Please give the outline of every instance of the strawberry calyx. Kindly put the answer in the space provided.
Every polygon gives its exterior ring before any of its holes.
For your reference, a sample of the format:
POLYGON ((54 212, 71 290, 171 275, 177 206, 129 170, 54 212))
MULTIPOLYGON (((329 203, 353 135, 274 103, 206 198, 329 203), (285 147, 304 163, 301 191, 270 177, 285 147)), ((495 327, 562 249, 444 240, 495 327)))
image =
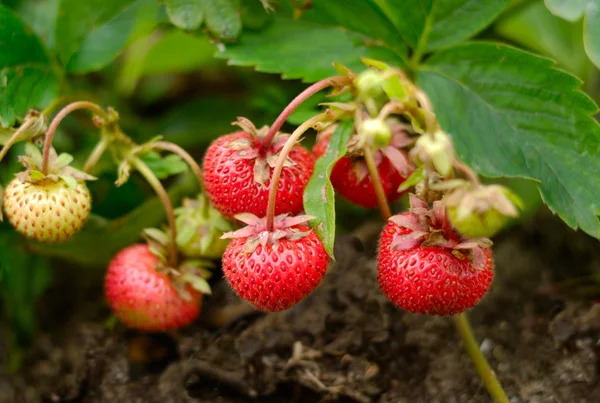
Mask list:
POLYGON ((310 234, 312 230, 309 227, 302 225, 315 217, 309 215, 289 216, 289 214, 282 214, 274 217, 274 231, 267 231, 267 219, 258 217, 250 213, 243 213, 235 216, 236 219, 248 225, 241 229, 223 234, 222 239, 226 239, 247 238, 245 245, 245 251, 250 254, 260 245, 264 246, 268 245, 277 245, 281 239, 286 239, 292 241, 296 241, 310 234), (307 230, 303 231, 303 227, 307 230))
POLYGON ((205 194, 199 194, 196 199, 185 198, 182 202, 182 206, 174 210, 176 218, 176 225, 178 229, 176 242, 182 251, 196 249, 201 256, 217 254, 222 254, 226 245, 220 238, 222 234, 233 229, 232 225, 219 211, 212 207, 205 194), (223 249, 214 253, 210 253, 215 247, 219 249, 220 244, 223 244, 223 249))
POLYGON ((461 259, 469 257, 475 269, 484 269, 486 262, 484 249, 491 247, 492 241, 486 238, 467 238, 460 235, 454 230, 448 218, 445 205, 440 201, 433 202, 431 209, 428 204, 413 194, 409 194, 411 207, 408 213, 392 216, 389 220, 398 226, 411 231, 401 235, 395 235, 390 247, 395 250, 402 251, 408 250, 418 247, 438 247, 452 250, 453 255, 461 259))
POLYGON ((70 165, 74 158, 67 153, 57 154, 54 148, 50 149, 48 161, 48 173, 44 174, 41 169, 43 160, 43 156, 40 150, 36 146, 31 143, 26 143, 26 154, 19 157, 19 161, 25 168, 25 170, 15 175, 20 181, 40 185, 51 183, 55 183, 61 180, 65 182, 72 188, 77 188, 78 182, 98 179, 93 176, 72 167, 70 165))
MULTIPOLYGON (((241 159, 254 160, 254 181, 262 186, 266 186, 265 183, 270 177, 271 169, 275 168, 279 155, 290 135, 277 132, 270 144, 264 144, 263 140, 266 136, 269 130, 269 126, 264 126, 258 130, 251 121, 242 117, 238 117, 238 120, 232 124, 238 126, 251 138, 241 138, 230 142, 227 146, 235 151, 235 155, 241 159)), ((285 160, 283 166, 290 167, 296 163, 288 156, 285 160)))
POLYGON ((157 228, 148 228, 143 230, 143 235, 148 245, 149 251, 158 258, 158 263, 154 269, 159 273, 167 275, 171 280, 174 287, 182 298, 189 301, 193 299, 188 289, 188 286, 204 294, 212 294, 211 287, 207 281, 212 275, 210 269, 215 269, 215 264, 209 260, 199 259, 189 259, 184 261, 177 267, 173 267, 169 266, 167 258, 168 253, 169 235, 164 231, 157 228))

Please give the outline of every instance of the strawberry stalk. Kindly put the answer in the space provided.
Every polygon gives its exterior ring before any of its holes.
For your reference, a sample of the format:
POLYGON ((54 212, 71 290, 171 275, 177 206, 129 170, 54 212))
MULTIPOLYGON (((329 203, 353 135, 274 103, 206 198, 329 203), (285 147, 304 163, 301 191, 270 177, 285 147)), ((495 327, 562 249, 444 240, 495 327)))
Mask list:
POLYGON ((465 174, 465 175, 473 185, 479 186, 480 182, 477 175, 476 175, 472 169, 471 169, 457 158, 455 158, 455 160, 453 164, 455 168, 465 174))
POLYGON ((286 158, 296 143, 305 132, 313 127, 320 122, 328 118, 326 112, 313 117, 297 127, 287 140, 279 154, 278 158, 275 165, 271 179, 269 191, 266 217, 267 219, 267 231, 272 232, 274 229, 274 224, 275 208, 277 196, 277 190, 280 178, 286 158))
POLYGON ((330 86, 340 86, 345 84, 349 81, 348 77, 342 76, 336 76, 324 79, 310 86, 294 98, 280 114, 270 128, 267 134, 262 141, 262 146, 267 147, 270 145, 274 137, 284 123, 297 107, 313 95, 330 86))
POLYGON ((374 189, 382 216, 387 221, 392 215, 390 207, 386 197, 384 189, 382 183, 372 151, 367 145, 363 150, 365 161, 374 189))
POLYGON ((177 243, 176 245, 177 231, 175 217, 173 206, 163 185, 148 166, 139 158, 132 158, 131 163, 134 168, 142 175, 155 192, 160 199, 165 208, 167 215, 169 226, 169 246, 167 260, 169 267, 173 268, 177 267, 178 254, 177 243))
POLYGON ((48 167, 50 152, 52 145, 52 141, 56 130, 64 118, 70 114, 70 113, 80 109, 87 109, 104 118, 107 116, 105 112, 101 107, 94 103, 86 101, 77 101, 66 106, 54 117, 46 134, 43 151, 42 173, 46 175, 48 172, 48 167))
POLYGON ((84 172, 89 173, 98 162, 106 150, 109 144, 108 139, 103 136, 99 142, 97 143, 92 152, 89 156, 84 165, 83 170, 84 172))
POLYGON ((33 124, 34 120, 26 120, 13 134, 9 139, 0 152, 0 161, 2 160, 10 149, 20 138, 33 124))
POLYGON ((181 147, 173 143, 164 141, 157 141, 153 147, 157 150, 168 151, 178 155, 180 157, 186 162, 193 172, 197 179, 202 193, 204 193, 203 188, 203 176, 202 171, 200 167, 193 157, 185 150, 181 147))

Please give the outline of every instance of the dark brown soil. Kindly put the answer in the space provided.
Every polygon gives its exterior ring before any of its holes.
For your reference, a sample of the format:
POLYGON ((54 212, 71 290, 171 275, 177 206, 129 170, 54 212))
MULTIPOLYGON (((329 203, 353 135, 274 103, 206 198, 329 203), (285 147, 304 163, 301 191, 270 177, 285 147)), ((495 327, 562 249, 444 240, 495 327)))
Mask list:
MULTIPOLYGON (((366 247, 354 237, 339 237, 336 252, 339 261, 332 265, 322 285, 304 301, 285 313, 267 314, 256 312, 233 295, 223 280, 214 282, 214 295, 206 299, 202 320, 179 334, 150 336, 104 325, 109 312, 101 302, 101 277, 68 269, 56 274, 63 280, 48 295, 43 305, 43 333, 26 353, 24 369, 15 375, 0 374, 0 402, 108 402, 112 403, 159 402, 380 402, 490 402, 489 398, 461 346, 450 319, 407 314, 394 308, 378 290, 372 240, 366 247), (82 277, 77 292, 70 291, 78 278, 82 277)), ((600 243, 573 231, 548 214, 542 214, 534 220, 499 236, 494 247, 498 272, 492 289, 483 302, 469 313, 482 348, 513 402, 600 402, 600 350, 595 346, 600 336, 600 306, 586 301, 568 301, 535 292, 539 286, 570 277, 593 272, 600 273, 600 243)))

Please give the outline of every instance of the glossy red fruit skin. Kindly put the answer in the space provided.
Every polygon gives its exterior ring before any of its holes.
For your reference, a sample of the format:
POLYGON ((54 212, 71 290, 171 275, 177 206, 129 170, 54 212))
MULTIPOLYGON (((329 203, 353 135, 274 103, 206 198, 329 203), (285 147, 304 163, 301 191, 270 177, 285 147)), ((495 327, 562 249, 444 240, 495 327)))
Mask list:
POLYGON ((201 307, 202 297, 201 293, 190 287, 186 288, 192 297, 190 301, 182 299, 167 275, 155 271, 160 259, 150 252, 147 244, 136 244, 124 249, 115 256, 109 266, 105 278, 105 288, 106 298, 111 308, 118 318, 127 326, 148 332, 162 332, 187 326, 198 317, 201 307))
MULTIPOLYGON (((273 312, 287 310, 303 299, 316 288, 326 273, 329 258, 321 242, 312 230, 308 235, 298 240, 293 241, 285 239, 280 240, 277 245, 259 245, 252 253, 248 253, 244 250, 246 238, 233 239, 223 256, 223 272, 230 285, 237 294, 260 310, 273 312)), ((307 228, 297 227, 303 231, 310 230, 307 228)))
POLYGON ((494 265, 490 248, 484 249, 486 264, 482 270, 473 268, 468 258, 461 259, 453 255, 451 249, 436 247, 418 247, 404 251, 392 250, 390 247, 395 235, 408 234, 410 230, 389 222, 384 229, 380 241, 378 261, 378 280, 381 290, 396 306, 409 312, 432 315, 452 315, 460 313, 476 305, 486 293, 492 282, 494 274, 494 265))
MULTIPOLYGON (((370 176, 368 175, 360 181, 357 181, 357 177, 352 168, 352 160, 348 157, 342 157, 335 165, 332 171, 330 178, 333 187, 342 197, 355 204, 363 207, 369 209, 378 207, 377 197, 370 176)), ((387 158, 383 157, 382 161, 378 166, 378 172, 381 179, 385 194, 388 201, 392 202, 397 200, 404 194, 397 191, 399 187, 406 179, 395 169, 387 158)))
MULTIPOLYGON (((360 182, 353 169, 353 158, 345 156, 339 159, 333 168, 330 176, 330 180, 337 193, 349 201, 365 208, 370 209, 378 207, 378 200, 370 176, 366 175, 360 182)), ((397 190, 406 179, 393 166, 387 157, 383 156, 378 166, 378 171, 387 200, 390 202, 396 201, 403 196, 405 192, 398 192, 397 190)), ((329 140, 329 136, 324 136, 319 139, 313 147, 312 151, 317 159, 326 152, 329 140)), ((361 159, 360 163, 365 163, 361 159)))
MULTIPOLYGON (((246 159, 236 156, 236 151, 228 147, 229 142, 245 138, 252 139, 250 135, 244 132, 236 132, 216 139, 207 149, 203 164, 205 189, 211 204, 225 216, 231 218, 240 213, 247 212, 263 218, 266 214, 270 180, 265 181, 264 186, 254 181, 254 159, 246 159)), ((293 147, 289 154, 289 158, 294 162, 293 166, 283 168, 278 187, 275 215, 287 213, 295 215, 303 211, 303 196, 304 190, 313 172, 315 159, 310 152, 300 145, 293 147)), ((271 176, 273 169, 269 167, 271 176)))

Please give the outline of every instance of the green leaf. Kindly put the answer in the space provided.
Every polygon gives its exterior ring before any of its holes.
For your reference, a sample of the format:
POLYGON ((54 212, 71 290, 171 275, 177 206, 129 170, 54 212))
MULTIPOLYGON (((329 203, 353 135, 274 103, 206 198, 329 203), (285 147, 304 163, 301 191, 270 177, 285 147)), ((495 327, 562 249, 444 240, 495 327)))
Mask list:
POLYGON ((53 49, 55 45, 55 25, 58 14, 59 0, 26 0, 21 3, 16 11, 20 15, 22 19, 36 34, 44 43, 48 49, 53 49))
POLYGON ((599 109, 579 88, 581 83, 577 78, 553 68, 552 61, 501 44, 489 43, 468 43, 442 52, 432 57, 419 73, 417 82, 431 98, 442 127, 452 135, 459 155, 478 172, 487 176, 523 177, 538 180, 543 201, 572 228, 579 228, 595 237, 600 237, 598 193, 600 195, 600 125, 591 117, 599 109))
POLYGON ((545 0, 544 2, 546 6, 550 11, 553 14, 564 19, 572 22, 580 19, 584 13, 588 0, 545 0))
POLYGON ((180 174, 186 172, 189 166, 176 154, 169 154, 163 157, 159 154, 155 152, 149 152, 140 157, 143 160, 159 179, 165 179, 170 176, 180 174))
POLYGON ((204 2, 204 8, 207 27, 211 33, 221 40, 228 41, 232 41, 237 38, 241 31, 241 18, 238 1, 234 0, 213 0, 204 2))
POLYGON ((553 15, 542 3, 538 2, 525 7, 519 13, 512 13, 495 24, 495 31, 514 43, 556 60, 560 65, 579 77, 587 76, 592 66, 585 51, 582 40, 582 20, 575 23, 566 21, 553 15))
MULTIPOLYGON (((143 33, 135 30, 141 14, 146 18, 149 7, 153 8, 155 16, 158 15, 158 4, 153 0, 91 0, 87 1, 73 0, 60 0, 59 14, 56 25, 56 35, 57 49, 61 59, 66 66, 67 71, 80 74, 98 70, 104 67, 114 60, 129 42, 135 32, 139 35, 143 33)), ((150 29, 159 21, 156 17, 154 23, 142 22, 146 31, 150 29)))
POLYGON ((262 32, 244 32, 240 37, 238 43, 224 46, 224 49, 216 54, 217 57, 229 59, 229 64, 244 66, 255 66, 258 71, 270 73, 281 73, 284 79, 301 79, 308 82, 316 81, 337 74, 331 63, 337 61, 358 72, 367 68, 360 61, 360 57, 368 57, 385 61, 398 65, 403 63, 401 57, 384 47, 366 45, 359 35, 350 31, 334 27, 325 27, 310 23, 290 20, 277 19, 262 32))
POLYGON ((310 225, 317 233, 330 257, 334 260, 333 250, 335 239, 335 227, 336 223, 335 206, 335 197, 334 190, 329 178, 334 165, 342 157, 346 154, 347 143, 352 133, 353 121, 345 121, 338 126, 332 135, 329 142, 328 148, 326 153, 316 161, 315 166, 314 173, 308 183, 304 193, 304 205, 306 214, 316 217, 315 219, 310 221, 310 225))
POLYGON ((41 108, 45 106, 55 97, 58 90, 58 79, 52 67, 43 45, 19 19, 12 11, 0 6, 0 126, 9 127, 13 126, 17 118, 23 118, 30 108, 41 108))
POLYGON ((407 44, 421 53, 438 49, 458 43, 473 36, 492 22, 503 10, 509 4, 510 0, 417 0, 412 1, 402 0, 374 0, 387 15, 394 24, 407 44))
POLYGON ((600 69, 600 0, 589 0, 589 2, 586 11, 584 25, 584 45, 587 53, 591 61, 600 69))
POLYGON ((165 1, 167 13, 172 24, 181 29, 192 31, 200 28, 204 19, 204 13, 203 0, 167 0, 165 1))
MULTIPOLYGON (((312 9, 303 14, 303 20, 320 24, 326 26, 341 26, 351 31, 365 35, 370 38, 381 40, 394 49, 401 55, 406 55, 407 51, 407 47, 395 26, 380 8, 371 0, 326 0, 314 2, 312 9)), ((408 5, 403 7, 406 8, 411 7, 408 5)))

